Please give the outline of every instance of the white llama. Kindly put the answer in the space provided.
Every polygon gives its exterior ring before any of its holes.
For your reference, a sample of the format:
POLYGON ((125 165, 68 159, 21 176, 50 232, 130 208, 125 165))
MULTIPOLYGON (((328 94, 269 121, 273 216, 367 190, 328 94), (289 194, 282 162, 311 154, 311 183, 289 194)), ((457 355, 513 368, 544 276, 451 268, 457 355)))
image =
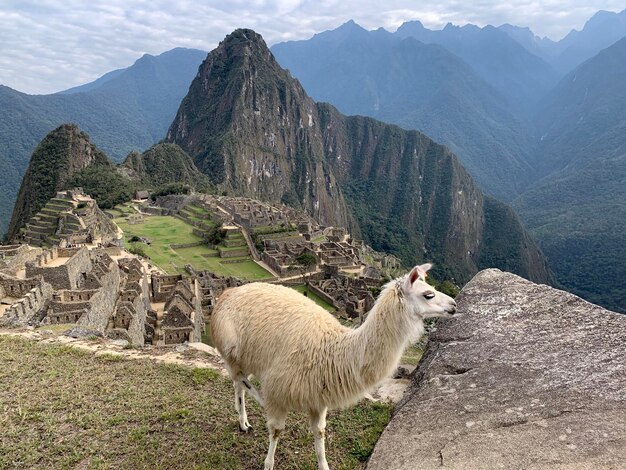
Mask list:
POLYGON ((211 321, 213 339, 227 366, 235 387, 235 407, 239 415, 239 426, 244 431, 250 429, 245 406, 245 392, 249 392, 265 409, 269 434, 269 448, 265 463, 265 470, 273 469, 277 441, 284 426, 288 410, 301 410, 309 413, 319 469, 328 470, 324 441, 327 410, 344 407, 355 403, 396 368, 404 349, 424 333, 424 318, 451 316, 456 310, 456 301, 425 283, 425 275, 432 265, 426 264, 412 269, 409 274, 386 285, 363 324, 355 329, 344 327, 331 314, 295 290, 282 286, 263 283, 252 283, 225 291, 215 307, 211 321), (260 381, 262 394, 248 381, 251 375, 260 381))

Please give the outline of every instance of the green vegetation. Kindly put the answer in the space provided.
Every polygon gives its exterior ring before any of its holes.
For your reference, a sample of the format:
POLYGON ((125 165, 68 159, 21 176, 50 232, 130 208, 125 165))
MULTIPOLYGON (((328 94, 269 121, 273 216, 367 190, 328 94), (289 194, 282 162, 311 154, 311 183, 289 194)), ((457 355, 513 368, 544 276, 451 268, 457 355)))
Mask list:
POLYGON ((220 275, 237 277, 248 280, 266 279, 271 277, 270 273, 257 264, 249 257, 242 257, 224 259, 219 257, 218 251, 209 248, 207 244, 185 248, 172 248, 172 245, 179 245, 203 242, 205 241, 193 233, 193 227, 180 219, 169 216, 145 216, 143 223, 131 224, 124 218, 113 219, 123 231, 129 250, 150 258, 151 262, 163 269, 170 274, 185 273, 184 266, 190 263, 197 270, 208 270, 220 275), (129 241, 135 237, 142 237, 151 240, 151 245, 129 241))
POLYGON ((337 310, 325 300, 320 297, 314 292, 305 285, 291 286, 290 287, 299 292, 304 294, 306 292, 307 297, 312 300, 317 304, 325 309, 330 312, 334 312, 337 310))
POLYGON ((404 352, 400 362, 401 364, 405 364, 417 366, 419 363, 423 354, 423 350, 417 343, 408 347, 404 352))
POLYGON ((86 165, 87 158, 91 164, 99 166, 111 166, 107 157, 90 142, 88 136, 74 125, 63 125, 48 134, 41 142, 34 151, 19 192, 16 204, 17 209, 13 215, 9 229, 9 237, 13 238, 19 229, 51 199, 57 191, 67 189, 68 181, 73 175, 73 171, 86 165))
MULTIPOLYGON (((255 431, 245 434, 240 432, 233 404, 232 382, 210 370, 159 364, 149 361, 127 360, 119 356, 96 356, 65 346, 47 345, 4 336, 0 340, 0 403, 4 404, 0 418, 0 468, 83 468, 176 469, 185 468, 235 470, 261 467, 268 447, 264 415, 254 400, 248 400, 248 412, 255 431)), ((391 407, 386 404, 363 402, 343 411, 329 413, 327 432, 327 458, 332 469, 359 469, 369 456, 378 437, 390 419, 391 407)), ((315 454, 307 416, 291 413, 276 454, 276 468, 298 470, 316 468, 315 454)))
POLYGON ((95 199, 101 209, 110 209, 117 205, 131 200, 137 188, 136 183, 121 175, 110 165, 100 165, 96 166, 90 166, 77 172, 72 176, 67 184, 68 187, 82 187, 85 193, 89 195, 95 199))
POLYGON ((168 183, 156 189, 151 195, 151 199, 155 199, 160 196, 165 196, 173 194, 188 194, 191 192, 192 188, 188 185, 184 183, 175 183, 168 183))
POLYGON ((201 192, 212 192, 214 188, 207 176, 201 173, 195 166, 191 157, 175 144, 167 143, 160 143, 141 153, 131 152, 121 166, 130 172, 133 177, 148 187, 158 187, 173 183, 190 186, 201 192))

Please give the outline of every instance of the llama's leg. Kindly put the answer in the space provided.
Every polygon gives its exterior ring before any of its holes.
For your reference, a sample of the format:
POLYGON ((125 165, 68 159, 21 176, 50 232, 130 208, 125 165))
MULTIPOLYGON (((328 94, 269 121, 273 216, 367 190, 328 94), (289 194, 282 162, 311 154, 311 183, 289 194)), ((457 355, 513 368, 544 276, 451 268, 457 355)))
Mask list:
POLYGON ((235 407, 238 413, 239 417, 239 426, 242 431, 246 432, 252 429, 248 421, 245 402, 245 391, 242 387, 241 383, 237 381, 233 382, 235 390, 235 407))
POLYGON ((269 447, 264 466, 264 470, 273 470, 274 466, 274 457, 279 437, 285 426, 286 412, 281 410, 279 411, 273 410, 267 414, 267 423, 269 434, 269 447))
POLYGON ((259 392, 250 381, 247 377, 242 374, 239 374, 236 379, 241 385, 243 391, 247 390, 253 398, 255 398, 260 405, 264 407, 264 400, 259 392))
POLYGON ((325 435, 326 419, 327 407, 320 411, 310 411, 310 420, 311 430, 313 434, 315 443, 315 448, 319 470, 329 470, 325 455, 325 435))

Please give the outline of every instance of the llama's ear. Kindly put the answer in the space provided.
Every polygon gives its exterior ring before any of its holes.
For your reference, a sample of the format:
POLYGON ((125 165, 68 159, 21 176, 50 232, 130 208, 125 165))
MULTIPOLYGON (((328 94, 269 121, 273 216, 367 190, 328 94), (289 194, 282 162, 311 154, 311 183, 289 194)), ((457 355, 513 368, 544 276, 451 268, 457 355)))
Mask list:
POLYGON ((406 278, 405 287, 405 288, 410 289, 413 284, 421 277, 424 275, 420 272, 419 266, 415 266, 409 273, 406 278))
POLYGON ((426 273, 434 266, 430 263, 426 263, 419 266, 416 268, 420 271, 420 275, 423 277, 424 277, 428 274, 426 273))

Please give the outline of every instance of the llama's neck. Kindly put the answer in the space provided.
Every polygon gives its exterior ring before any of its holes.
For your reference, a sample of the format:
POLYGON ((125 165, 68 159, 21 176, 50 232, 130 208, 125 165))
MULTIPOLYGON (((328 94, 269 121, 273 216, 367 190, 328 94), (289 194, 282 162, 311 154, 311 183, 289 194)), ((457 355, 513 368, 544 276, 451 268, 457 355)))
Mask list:
POLYGON ((358 328, 347 335, 346 340, 354 354, 352 355, 354 370, 360 373, 359 379, 364 387, 371 387, 392 373, 399 361, 404 350, 410 341, 414 341, 422 335, 424 330, 423 321, 416 318, 408 312, 405 300, 397 286, 393 285, 384 289, 364 323, 358 328))

